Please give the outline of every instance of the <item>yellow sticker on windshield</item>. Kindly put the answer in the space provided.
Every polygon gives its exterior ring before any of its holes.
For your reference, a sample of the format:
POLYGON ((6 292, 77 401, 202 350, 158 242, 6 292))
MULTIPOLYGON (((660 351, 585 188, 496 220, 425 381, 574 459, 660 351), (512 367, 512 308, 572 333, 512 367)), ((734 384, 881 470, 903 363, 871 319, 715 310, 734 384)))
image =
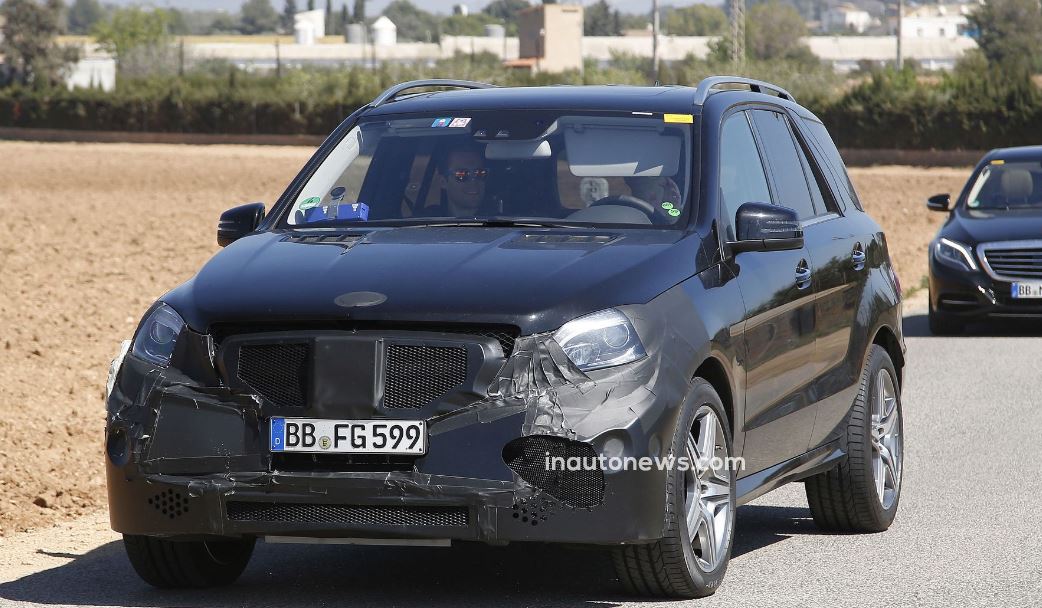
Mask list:
POLYGON ((669 123, 674 123, 693 124, 693 115, 689 114, 670 114, 666 113, 668 114, 664 114, 664 122, 669 123))
POLYGON ((1005 161, 1000 159, 995 159, 997 160, 993 160, 989 163, 992 165, 1002 165, 1006 162, 1005 161))

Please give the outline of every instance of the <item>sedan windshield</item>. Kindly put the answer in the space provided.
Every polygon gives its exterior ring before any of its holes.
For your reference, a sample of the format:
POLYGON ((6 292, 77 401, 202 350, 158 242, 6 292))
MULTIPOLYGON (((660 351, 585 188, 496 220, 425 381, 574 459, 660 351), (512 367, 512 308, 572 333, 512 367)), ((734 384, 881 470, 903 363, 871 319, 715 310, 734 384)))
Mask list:
POLYGON ((643 113, 610 113, 584 114, 528 110, 460 113, 456 115, 403 115, 365 120, 351 130, 326 158, 297 197, 284 222, 291 226, 323 226, 353 224, 639 226, 677 226, 686 215, 688 185, 690 181, 692 117, 643 113))
POLYGON ((1025 161, 1007 162, 996 160, 983 168, 972 186, 967 199, 967 206, 972 209, 991 210, 1007 210, 1027 208, 1042 208, 1042 161, 1025 161))

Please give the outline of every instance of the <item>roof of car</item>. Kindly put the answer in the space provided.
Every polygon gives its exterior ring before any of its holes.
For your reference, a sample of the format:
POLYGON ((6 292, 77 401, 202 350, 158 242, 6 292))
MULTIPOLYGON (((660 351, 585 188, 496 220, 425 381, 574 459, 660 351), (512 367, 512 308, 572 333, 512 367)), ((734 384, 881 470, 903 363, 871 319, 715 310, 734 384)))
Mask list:
POLYGON ((1016 161, 1024 160, 1031 161, 1037 161, 1042 160, 1042 146, 1030 146, 1014 147, 994 149, 988 152, 982 160, 987 161, 995 160, 1016 161))
POLYGON ((480 89, 454 90, 408 95, 369 111, 368 115, 461 110, 539 109, 622 111, 635 111, 697 114, 699 107, 694 104, 695 89, 691 87, 671 86, 621 86, 603 85, 585 86, 558 85, 534 87, 500 87, 480 89))

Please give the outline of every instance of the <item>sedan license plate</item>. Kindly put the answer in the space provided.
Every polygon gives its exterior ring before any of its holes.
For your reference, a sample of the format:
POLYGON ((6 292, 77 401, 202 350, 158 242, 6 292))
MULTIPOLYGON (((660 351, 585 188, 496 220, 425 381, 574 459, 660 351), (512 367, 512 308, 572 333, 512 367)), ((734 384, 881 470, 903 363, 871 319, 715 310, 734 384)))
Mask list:
POLYGON ((1012 285, 1012 298, 1019 299, 1026 299, 1031 298, 1033 299, 1042 298, 1042 282, 1014 282, 1012 285))
POLYGON ((378 420, 344 420, 289 418, 277 418, 270 419, 270 448, 272 452, 290 452, 356 454, 422 455, 426 452, 426 430, 424 421, 378 420))

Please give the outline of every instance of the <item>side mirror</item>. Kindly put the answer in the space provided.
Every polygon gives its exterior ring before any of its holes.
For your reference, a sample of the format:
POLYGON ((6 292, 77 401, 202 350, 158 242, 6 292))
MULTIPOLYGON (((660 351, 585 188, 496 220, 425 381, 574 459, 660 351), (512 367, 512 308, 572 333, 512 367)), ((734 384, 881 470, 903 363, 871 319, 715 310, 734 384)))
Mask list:
POLYGON ((265 216, 265 205, 261 203, 251 203, 230 209, 222 214, 219 221, 217 233, 217 241, 219 246, 224 247, 256 230, 265 216))
POLYGON ((750 202, 742 205, 737 212, 735 226, 738 241, 729 243, 732 252, 736 253, 752 251, 777 251, 799 249, 804 246, 804 236, 797 212, 790 208, 766 203, 750 202))
POLYGON ((946 193, 942 194, 939 194, 932 196, 927 199, 927 208, 932 211, 947 212, 950 210, 951 200, 950 194, 946 193))

